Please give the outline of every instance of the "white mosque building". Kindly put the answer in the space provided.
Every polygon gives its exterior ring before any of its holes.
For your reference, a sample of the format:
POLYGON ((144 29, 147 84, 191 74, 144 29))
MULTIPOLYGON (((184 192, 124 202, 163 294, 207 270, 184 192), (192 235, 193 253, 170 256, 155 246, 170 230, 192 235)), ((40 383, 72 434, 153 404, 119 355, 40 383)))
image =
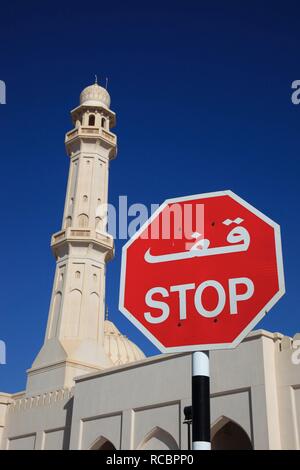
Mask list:
MULTIPOLYGON (((113 323, 105 319, 105 279, 106 263, 114 256, 114 243, 104 224, 101 206, 107 202, 109 162, 116 157, 117 137, 111 131, 115 124, 115 114, 110 108, 110 97, 105 88, 95 84, 84 89, 80 96, 80 105, 71 112, 74 128, 66 134, 66 147, 70 160, 70 167, 64 211, 62 229, 52 236, 51 245, 56 261, 56 270, 44 343, 27 374, 26 390, 16 394, 0 393, 0 448, 9 450, 30 449, 117 449, 185 450, 189 448, 188 429, 184 409, 191 404, 191 353, 163 355, 146 358, 142 351, 125 336, 121 334, 113 323)), ((258 329, 250 334, 236 349, 211 352, 211 432, 213 449, 300 449, 300 361, 293 361, 300 338, 299 333, 292 338, 258 329)))

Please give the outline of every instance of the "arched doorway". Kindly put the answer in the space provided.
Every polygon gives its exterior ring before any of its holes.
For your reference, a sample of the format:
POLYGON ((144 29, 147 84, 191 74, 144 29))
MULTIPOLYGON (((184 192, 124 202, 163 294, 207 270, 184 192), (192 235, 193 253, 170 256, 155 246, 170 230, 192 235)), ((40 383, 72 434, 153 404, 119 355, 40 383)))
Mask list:
POLYGON ((112 444, 113 443, 104 437, 102 435, 101 437, 97 439, 93 445, 91 446, 90 450, 96 450, 111 451, 116 450, 115 446, 112 444))
POLYGON ((137 450, 178 450, 178 446, 175 440, 171 434, 159 427, 155 427, 149 432, 137 448, 137 450))
POLYGON ((251 441, 248 435, 241 426, 236 423, 228 418, 223 418, 218 425, 218 430, 214 433, 212 433, 212 450, 252 450, 253 448, 251 441))

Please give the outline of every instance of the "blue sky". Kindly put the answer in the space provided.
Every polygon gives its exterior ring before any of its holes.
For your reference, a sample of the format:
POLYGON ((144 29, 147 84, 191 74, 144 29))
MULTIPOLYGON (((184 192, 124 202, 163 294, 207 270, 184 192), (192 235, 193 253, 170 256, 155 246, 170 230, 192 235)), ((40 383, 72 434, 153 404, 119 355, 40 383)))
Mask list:
MULTIPOLYGON (((60 229, 69 163, 64 148, 64 133, 72 128, 69 111, 77 105, 81 89, 93 82, 96 72, 104 84, 107 75, 113 110, 117 113, 118 157, 111 165, 109 193, 110 203, 117 204, 119 195, 127 195, 129 203, 161 203, 167 198, 226 189, 231 189, 281 225, 287 294, 258 326, 291 335, 300 330, 298 301, 299 285, 299 151, 300 107, 291 103, 291 82, 300 78, 299 61, 299 3, 295 2, 173 0, 169 1, 91 1, 84 12, 80 2, 6 2, 1 6, 0 57, 0 77, 7 85, 7 104, 0 106, 1 151, 0 196, 1 223, 0 238, 1 255, 0 338, 7 343, 7 364, 0 366, 0 390, 10 392, 25 389, 25 370, 29 368, 43 341, 51 292, 55 263, 49 247, 50 235, 60 229)), ((110 317, 124 333, 139 344, 149 356, 158 352, 118 311, 118 289, 122 242, 116 240, 116 259, 108 265, 107 295, 110 317)))

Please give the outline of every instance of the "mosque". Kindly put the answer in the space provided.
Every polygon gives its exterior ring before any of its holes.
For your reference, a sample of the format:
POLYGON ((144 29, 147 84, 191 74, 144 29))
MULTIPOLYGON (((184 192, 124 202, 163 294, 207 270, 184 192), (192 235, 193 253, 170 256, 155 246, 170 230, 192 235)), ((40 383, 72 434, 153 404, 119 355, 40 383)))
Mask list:
MULTIPOLYGON (((108 201, 108 166, 117 154, 117 137, 111 131, 116 121, 115 113, 110 109, 110 97, 106 89, 96 83, 82 90, 79 106, 71 111, 73 129, 66 134, 65 142, 70 164, 62 227, 51 239, 51 246, 56 262, 56 269, 44 342, 27 374, 26 390, 14 394, 0 393, 0 448, 10 450, 51 450, 55 449, 128 450, 140 449, 163 450, 189 449, 189 421, 184 410, 191 405, 191 353, 167 354, 146 358, 142 351, 105 318, 105 287, 106 263, 114 256, 114 240, 107 232, 101 207, 108 201)), ((300 338, 299 332, 294 338, 262 330, 257 330, 250 333, 236 349, 211 352, 211 436, 213 449, 300 449, 300 366, 292 358, 300 338)))

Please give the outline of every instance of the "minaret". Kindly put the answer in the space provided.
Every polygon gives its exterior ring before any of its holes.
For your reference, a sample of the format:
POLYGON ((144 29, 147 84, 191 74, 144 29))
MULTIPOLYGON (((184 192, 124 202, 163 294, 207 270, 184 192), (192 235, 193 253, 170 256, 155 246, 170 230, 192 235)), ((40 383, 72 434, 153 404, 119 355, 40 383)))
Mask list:
POLYGON ((104 353, 105 283, 106 262, 112 258, 114 253, 113 239, 106 231, 103 208, 108 200, 108 177, 109 163, 117 154, 116 137, 110 130, 115 124, 115 114, 110 109, 110 96, 104 88, 96 83, 83 90, 80 96, 80 105, 71 112, 74 129, 67 133, 65 139, 66 149, 70 159, 70 166, 62 225, 62 229, 52 236, 51 245, 56 261, 56 269, 45 338, 44 343, 31 368, 28 372, 27 393, 31 395, 42 392, 72 386, 74 377, 86 373, 103 369, 112 365, 111 359, 104 353))

